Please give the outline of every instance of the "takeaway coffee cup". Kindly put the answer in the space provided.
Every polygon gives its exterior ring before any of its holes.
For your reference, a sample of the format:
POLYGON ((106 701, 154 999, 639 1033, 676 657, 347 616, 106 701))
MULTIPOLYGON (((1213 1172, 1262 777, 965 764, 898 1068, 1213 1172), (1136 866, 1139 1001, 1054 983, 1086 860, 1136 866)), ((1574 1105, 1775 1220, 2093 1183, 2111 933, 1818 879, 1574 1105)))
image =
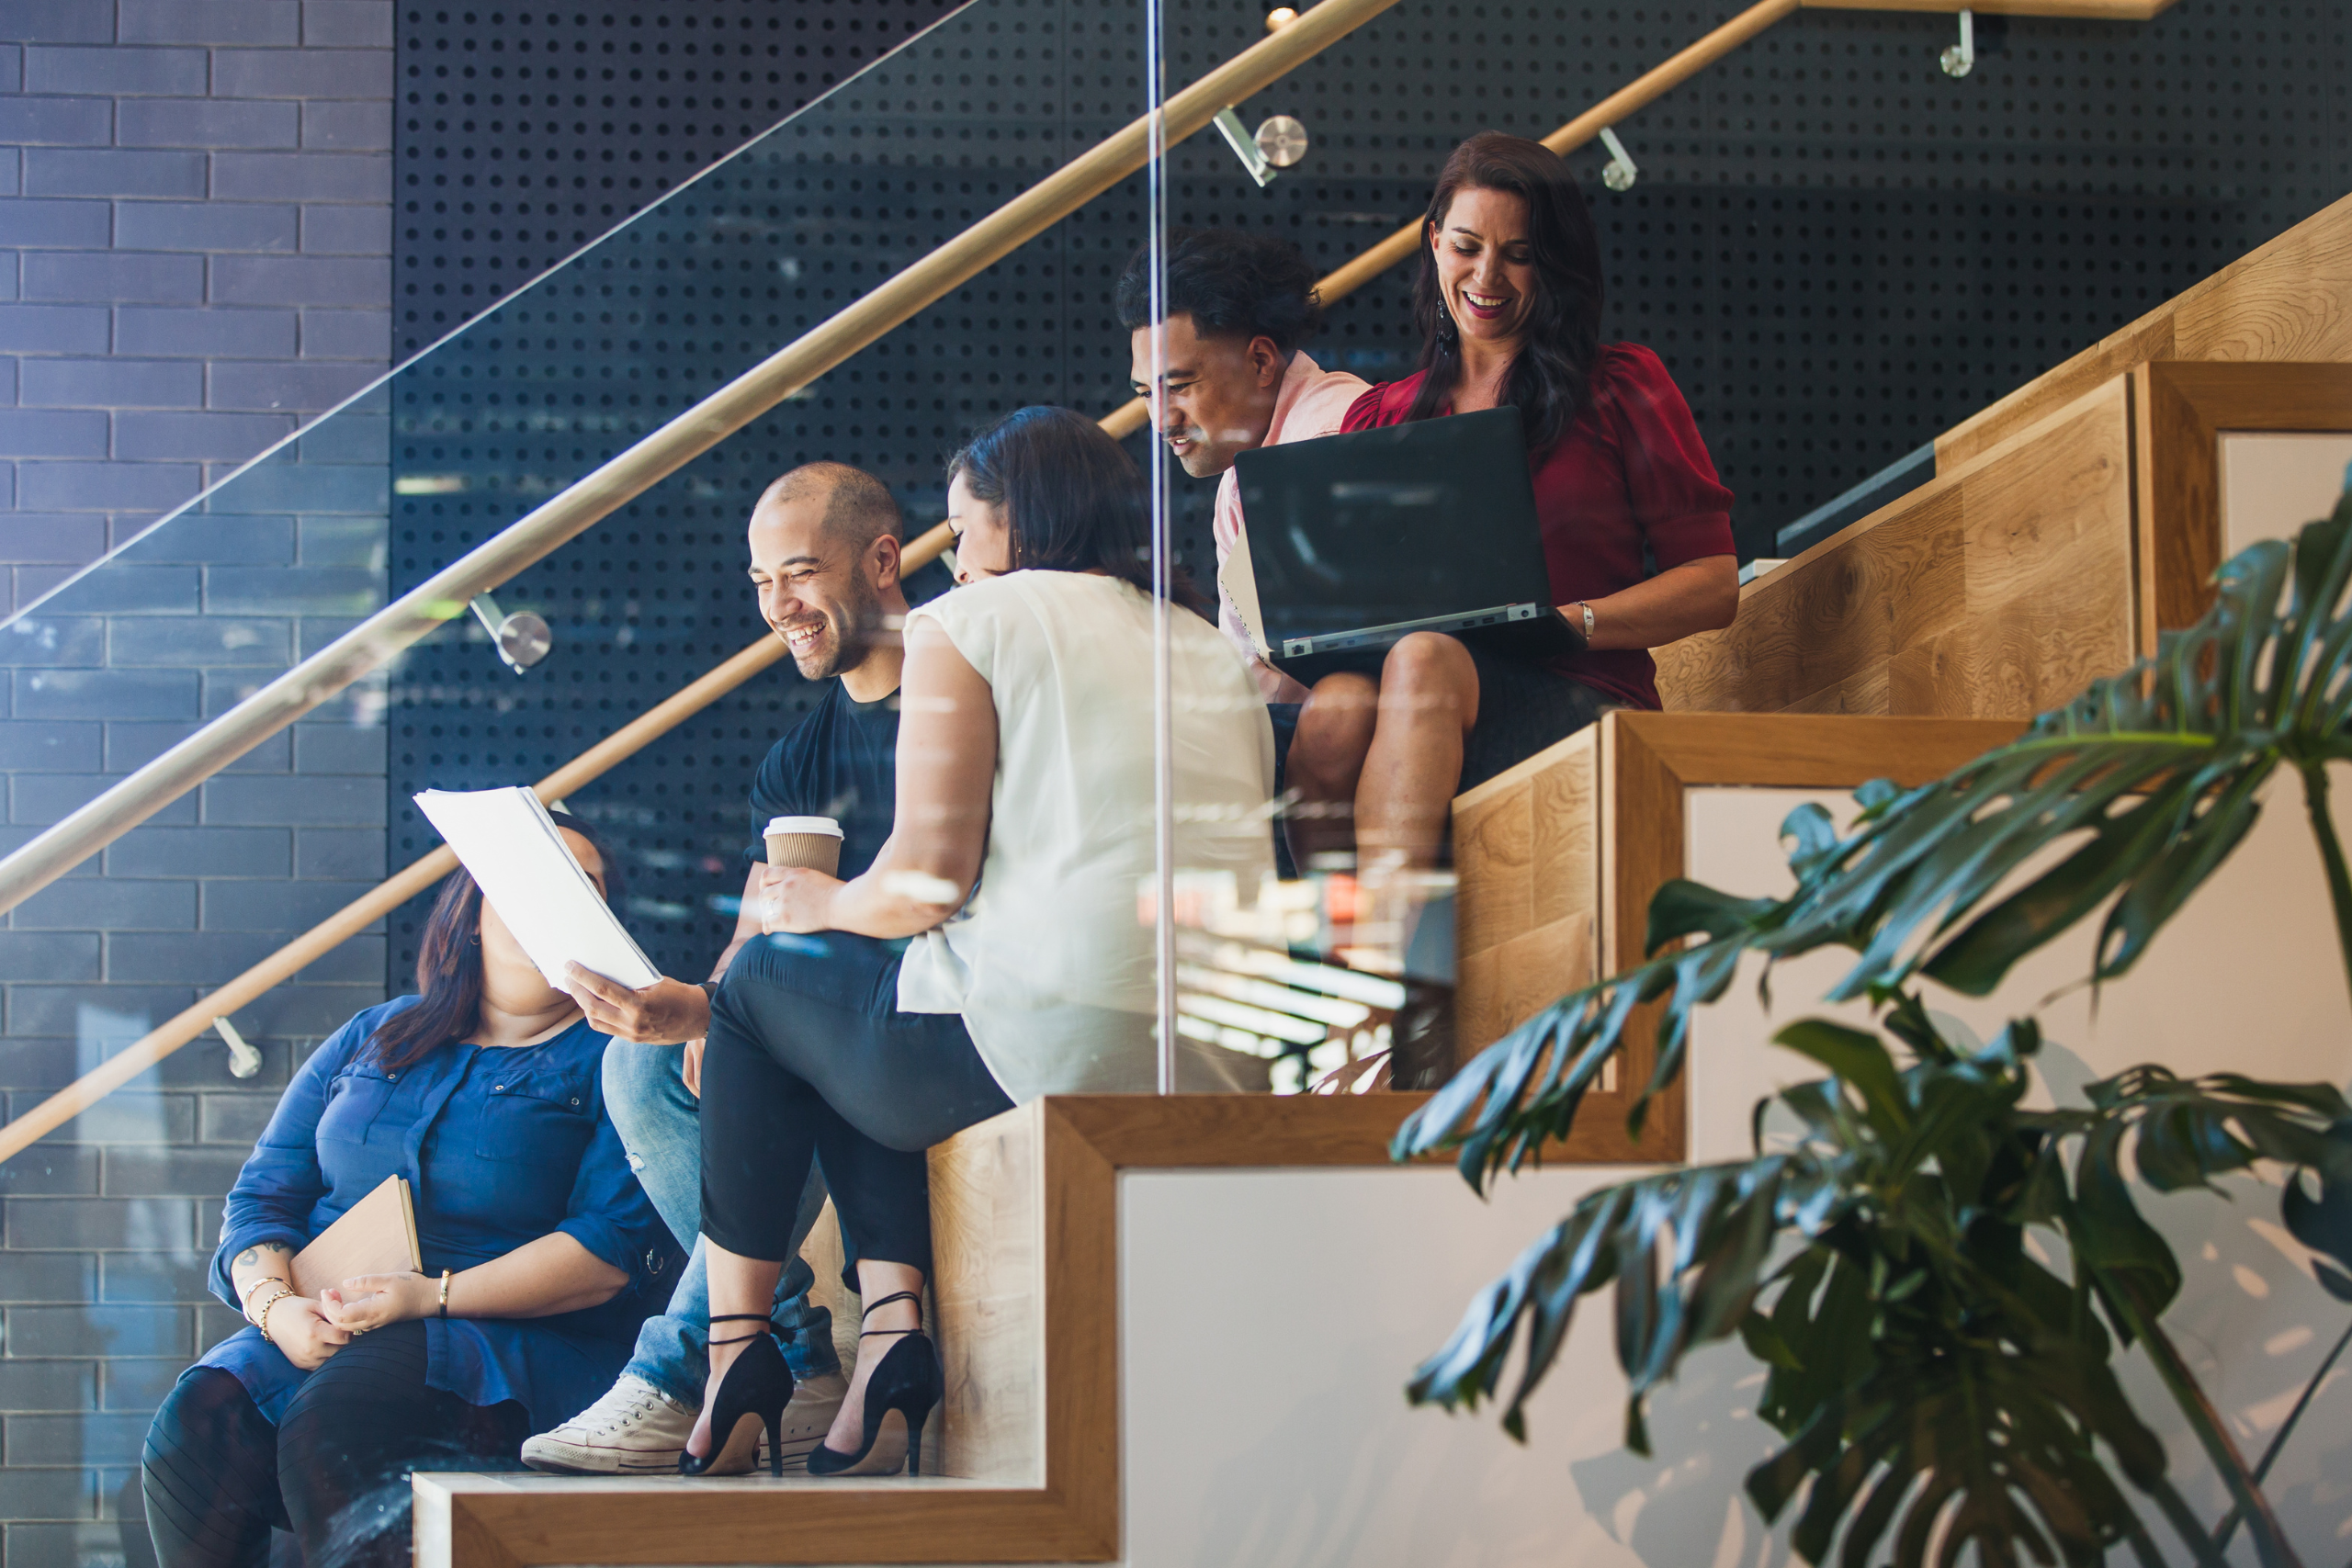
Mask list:
POLYGON ((784 816, 772 818, 763 830, 768 863, 774 866, 790 866, 817 870, 828 875, 837 874, 843 835, 838 821, 830 818, 784 816))

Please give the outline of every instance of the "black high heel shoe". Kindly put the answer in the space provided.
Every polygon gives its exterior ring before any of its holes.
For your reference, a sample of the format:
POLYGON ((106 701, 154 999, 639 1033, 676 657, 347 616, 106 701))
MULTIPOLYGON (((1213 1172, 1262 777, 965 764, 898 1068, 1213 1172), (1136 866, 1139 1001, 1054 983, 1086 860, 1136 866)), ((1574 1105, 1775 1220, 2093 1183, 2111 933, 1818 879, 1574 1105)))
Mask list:
MULTIPOLYGON (((897 1331, 865 1331, 861 1337, 901 1336, 884 1356, 866 1382, 864 1400, 862 1445, 854 1454, 842 1454, 821 1444, 808 1455, 808 1470, 811 1475, 893 1474, 899 1471, 901 1458, 889 1443, 883 1443, 888 1416, 894 1412, 901 1416, 907 1473, 920 1476, 922 1431, 930 1412, 944 1397, 944 1377, 934 1344, 919 1329, 897 1331)), ((887 1304, 902 1300, 916 1302, 919 1313, 922 1302, 917 1292, 902 1292, 883 1297, 865 1308, 864 1316, 887 1304)))
POLYGON ((714 1315, 708 1323, 749 1319, 763 1325, 758 1333, 731 1339, 707 1341, 712 1346, 749 1343, 725 1372, 711 1404, 711 1452, 702 1457, 682 1450, 677 1466, 682 1475, 743 1474, 753 1468, 762 1424, 768 1437, 771 1477, 780 1478, 783 1472, 782 1416, 793 1395, 795 1382, 764 1314, 714 1315), (752 1419, 761 1425, 744 1426, 752 1419))

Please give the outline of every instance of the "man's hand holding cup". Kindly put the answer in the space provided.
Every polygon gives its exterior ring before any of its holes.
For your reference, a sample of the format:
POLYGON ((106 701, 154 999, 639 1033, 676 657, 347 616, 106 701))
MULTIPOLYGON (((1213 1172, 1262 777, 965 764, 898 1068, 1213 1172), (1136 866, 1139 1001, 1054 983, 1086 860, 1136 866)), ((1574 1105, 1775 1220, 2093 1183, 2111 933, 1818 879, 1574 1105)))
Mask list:
POLYGON ((761 929, 764 933, 820 931, 830 928, 830 908, 833 892, 842 885, 838 874, 843 835, 837 820, 820 817, 776 817, 768 823, 764 835, 769 867, 761 897, 761 929))

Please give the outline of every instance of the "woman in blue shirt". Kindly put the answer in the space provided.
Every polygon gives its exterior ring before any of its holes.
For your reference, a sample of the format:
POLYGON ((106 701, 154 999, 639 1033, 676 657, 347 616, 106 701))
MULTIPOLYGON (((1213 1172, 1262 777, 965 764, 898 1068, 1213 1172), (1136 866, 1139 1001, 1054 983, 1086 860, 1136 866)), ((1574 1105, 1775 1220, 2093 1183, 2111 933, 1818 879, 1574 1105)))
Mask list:
MULTIPOLYGON (((361 1012, 302 1064, 228 1198, 211 1287, 254 1325, 216 1346, 182 1377, 155 1416, 142 1460, 147 1513, 162 1568, 262 1568, 272 1526, 291 1529, 311 1566, 409 1562, 408 1471, 514 1467, 519 1443, 589 1405, 625 1365, 638 1325, 659 1303, 680 1254, 632 1172, 601 1098, 599 1066, 607 1037, 591 1028, 571 996, 549 986, 462 868, 446 881, 421 941, 417 994, 361 1012), (292 1255, 392 1174, 410 1181, 424 1272, 360 1277, 304 1298, 290 1284, 292 1255)), ((611 861, 578 819, 559 816, 571 850, 603 891, 611 861)))

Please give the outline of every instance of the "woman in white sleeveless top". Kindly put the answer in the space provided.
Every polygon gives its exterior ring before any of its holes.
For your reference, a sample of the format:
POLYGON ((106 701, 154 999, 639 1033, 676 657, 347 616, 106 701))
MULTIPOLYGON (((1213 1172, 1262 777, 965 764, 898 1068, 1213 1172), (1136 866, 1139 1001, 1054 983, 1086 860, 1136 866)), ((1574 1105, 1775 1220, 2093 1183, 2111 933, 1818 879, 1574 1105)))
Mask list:
MULTIPOLYGON (((937 1355, 920 1330, 920 1295, 931 1264, 924 1148, 1007 1107, 1055 1091, 1149 1091, 1156 1080, 1155 825, 1154 625, 1144 482, 1129 457, 1093 423, 1065 409, 1030 408, 974 440, 950 465, 949 520, 957 531, 957 589, 907 618, 894 834, 868 873, 848 882, 801 870, 773 880, 766 930, 910 938, 888 999, 861 1012, 795 983, 794 950, 774 943, 739 958, 715 998, 703 1068, 703 1211, 714 1323, 763 1324, 810 1157, 820 1157, 867 1305, 866 1345, 832 1436, 809 1460, 817 1474, 897 1470, 940 1393, 937 1355)), ((1262 702, 1233 649, 1204 618, 1168 608, 1176 869, 1232 874, 1245 901, 1271 874, 1272 736, 1262 702)), ((763 1326, 712 1337, 712 1382, 684 1468, 696 1470, 789 1400, 790 1376, 763 1326)), ((1180 1040, 1182 1088, 1229 1088, 1242 1058, 1180 1040)))

